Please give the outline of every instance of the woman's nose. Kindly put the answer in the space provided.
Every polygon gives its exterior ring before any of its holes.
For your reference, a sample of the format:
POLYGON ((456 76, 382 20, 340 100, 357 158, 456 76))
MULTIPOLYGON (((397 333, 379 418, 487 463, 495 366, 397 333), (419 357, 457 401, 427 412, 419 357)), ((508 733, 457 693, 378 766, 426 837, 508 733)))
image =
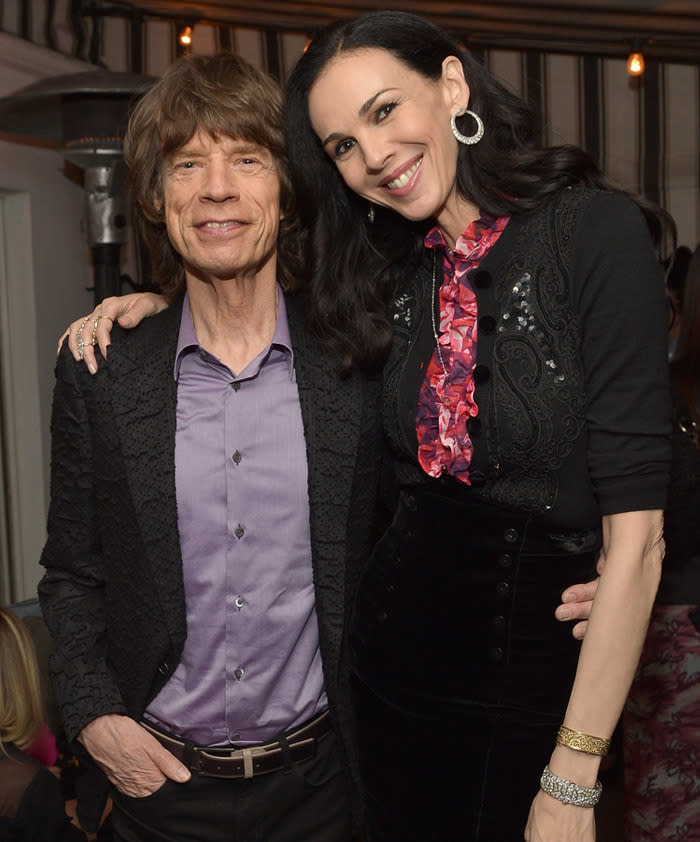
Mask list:
POLYGON ((368 171, 374 173, 379 172, 386 166, 387 162, 391 156, 391 151, 386 143, 380 142, 374 139, 370 142, 363 144, 363 154, 366 167, 368 171))

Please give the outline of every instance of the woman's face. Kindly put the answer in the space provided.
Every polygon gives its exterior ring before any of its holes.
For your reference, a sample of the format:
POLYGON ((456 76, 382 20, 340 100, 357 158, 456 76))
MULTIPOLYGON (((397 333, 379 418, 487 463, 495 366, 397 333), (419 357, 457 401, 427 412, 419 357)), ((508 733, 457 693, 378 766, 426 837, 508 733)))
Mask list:
POLYGON ((476 209, 456 193, 457 144, 450 127, 451 114, 468 106, 469 92, 460 61, 453 56, 444 60, 442 78, 435 82, 414 71, 387 51, 379 48, 367 48, 341 54, 330 63, 312 86, 309 97, 309 108, 312 125, 326 152, 333 160, 346 184, 356 193, 375 203, 391 208, 413 222, 434 217, 453 243, 476 214, 476 209))

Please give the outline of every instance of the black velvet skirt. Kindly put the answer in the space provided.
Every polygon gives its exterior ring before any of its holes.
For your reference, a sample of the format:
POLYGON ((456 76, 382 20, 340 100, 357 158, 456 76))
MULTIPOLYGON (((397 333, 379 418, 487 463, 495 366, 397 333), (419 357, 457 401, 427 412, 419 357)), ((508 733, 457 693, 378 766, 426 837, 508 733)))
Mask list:
POLYGON ((550 529, 531 516, 478 503, 456 483, 436 483, 403 492, 394 522, 377 546, 360 587, 350 631, 354 690, 360 738, 360 754, 373 842, 520 842, 542 770, 549 759, 571 690, 580 647, 571 634, 571 627, 553 618, 564 587, 593 578, 600 547, 600 533, 550 529))

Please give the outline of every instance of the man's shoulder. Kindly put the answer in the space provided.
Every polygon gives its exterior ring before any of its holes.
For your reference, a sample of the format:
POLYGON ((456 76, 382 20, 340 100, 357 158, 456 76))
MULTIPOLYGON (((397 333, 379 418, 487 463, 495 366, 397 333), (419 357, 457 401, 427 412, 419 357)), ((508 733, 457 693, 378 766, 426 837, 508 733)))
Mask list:
POLYGON ((157 342, 179 330, 180 322, 182 313, 183 299, 179 298, 169 306, 155 315, 144 319, 134 328, 130 329, 122 328, 119 324, 115 324, 110 337, 113 344, 117 344, 127 346, 145 344, 157 342))

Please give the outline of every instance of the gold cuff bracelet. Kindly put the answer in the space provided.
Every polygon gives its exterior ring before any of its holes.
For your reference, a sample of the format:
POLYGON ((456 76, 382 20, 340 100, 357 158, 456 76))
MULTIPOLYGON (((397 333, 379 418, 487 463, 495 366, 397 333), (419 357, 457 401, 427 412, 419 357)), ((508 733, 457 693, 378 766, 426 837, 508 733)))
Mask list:
POLYGON ((557 744, 566 746, 576 751, 580 751, 592 755, 603 756, 607 755, 610 748, 611 743, 610 739, 597 737, 589 735, 570 729, 563 725, 559 728, 556 740, 557 744))

